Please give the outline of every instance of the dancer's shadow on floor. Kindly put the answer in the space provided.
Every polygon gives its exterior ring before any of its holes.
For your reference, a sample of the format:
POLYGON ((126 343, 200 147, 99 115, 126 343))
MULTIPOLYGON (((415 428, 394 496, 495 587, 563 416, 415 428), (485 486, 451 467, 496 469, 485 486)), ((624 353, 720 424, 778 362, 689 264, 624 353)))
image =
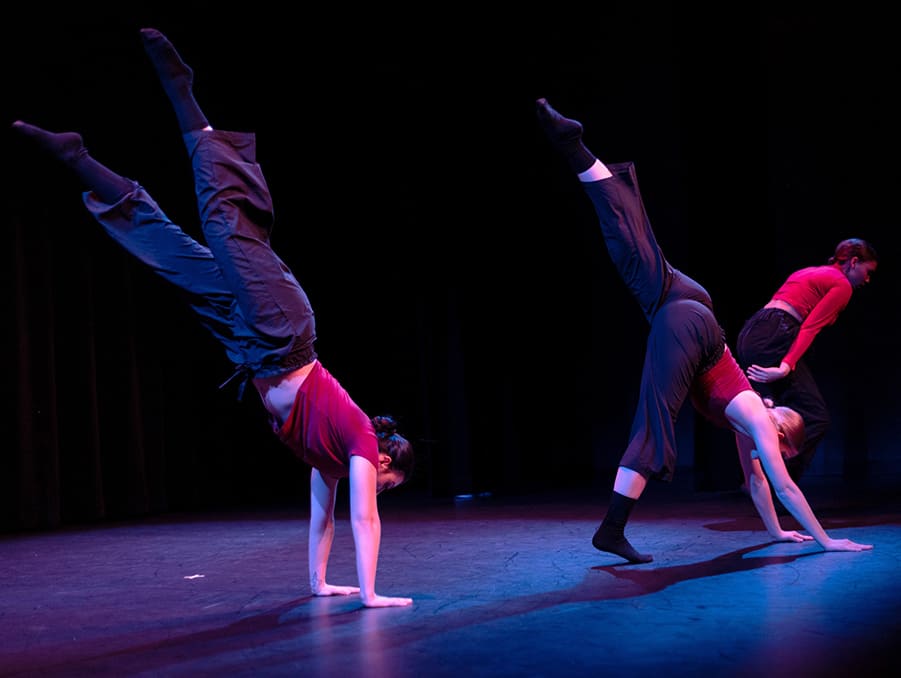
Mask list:
POLYGON ((110 627, 107 634, 83 639, 76 645, 65 645, 57 651, 44 650, 39 667, 34 666, 34 652, 30 651, 4 656, 0 662, 2 676, 56 675, 58 670, 67 676, 100 674, 113 675, 151 674, 173 670, 188 658, 196 664, 207 662, 210 675, 227 675, 245 663, 244 656, 255 653, 254 663, 258 668, 284 661, 284 657, 270 656, 259 648, 293 642, 300 638, 316 639, 316 651, 310 651, 307 658, 318 659, 322 650, 336 651, 327 639, 332 636, 343 637, 342 627, 358 625, 357 612, 363 608, 358 598, 341 596, 320 598, 310 595, 287 601, 277 606, 255 613, 245 614, 231 623, 185 632, 181 629, 201 626, 210 623, 209 618, 180 619, 181 625, 169 620, 172 625, 165 638, 149 641, 147 628, 135 630, 110 627))
MULTIPOLYGON (((119 649, 105 651, 99 644, 82 646, 77 657, 68 657, 68 665, 84 669, 139 668, 144 671, 167 671, 179 666, 186 656, 227 672, 242 666, 241 656, 253 652, 255 666, 275 668, 284 662, 315 664, 326 659, 331 652, 348 651, 348 637, 354 638, 361 662, 374 661, 368 652, 358 648, 376 647, 386 650, 481 625, 519 616, 539 614, 575 603, 594 603, 649 595, 686 581, 788 564, 800 558, 823 554, 813 543, 797 546, 806 550, 789 554, 748 556, 780 542, 768 542, 726 553, 706 561, 674 566, 631 565, 623 561, 590 568, 581 582, 572 587, 486 601, 469 607, 449 605, 417 615, 416 607, 376 611, 361 608, 358 600, 346 598, 300 598, 218 627, 172 635, 160 640, 130 642, 120 636, 116 645, 119 649), (285 655, 282 648, 287 642, 292 649, 285 655)), ((414 600, 429 600, 429 595, 414 595, 414 600)), ((53 668, 52 660, 44 668, 53 668)))
MULTIPOLYGON (((612 575, 620 582, 632 584, 621 591, 635 596, 655 593, 676 584, 691 580, 749 571, 772 565, 787 564, 800 558, 825 553, 812 541, 798 547, 812 549, 797 553, 746 557, 755 552, 777 544, 789 544, 785 542, 771 541, 766 543, 729 552, 706 561, 679 565, 661 567, 633 566, 625 562, 619 562, 608 565, 595 566, 591 570, 607 572, 612 575)), ((624 596, 616 596, 604 595, 605 599, 624 596)))

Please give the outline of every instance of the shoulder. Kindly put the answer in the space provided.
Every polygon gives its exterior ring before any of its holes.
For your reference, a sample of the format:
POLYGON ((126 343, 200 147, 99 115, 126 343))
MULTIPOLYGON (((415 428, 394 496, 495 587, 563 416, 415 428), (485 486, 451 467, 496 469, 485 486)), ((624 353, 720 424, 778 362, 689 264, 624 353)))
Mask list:
POLYGON ((853 287, 846 274, 836 267, 828 266, 829 272, 827 273, 825 278, 828 282, 830 293, 838 297, 843 303, 847 303, 850 299, 853 293, 853 287))
POLYGON ((841 269, 833 265, 822 265, 802 270, 806 272, 806 278, 813 289, 814 288, 819 289, 821 295, 827 294, 850 298, 853 288, 847 277, 841 269))
POLYGON ((823 265, 813 269, 817 278, 829 282, 834 285, 851 287, 847 277, 841 269, 834 265, 823 265))

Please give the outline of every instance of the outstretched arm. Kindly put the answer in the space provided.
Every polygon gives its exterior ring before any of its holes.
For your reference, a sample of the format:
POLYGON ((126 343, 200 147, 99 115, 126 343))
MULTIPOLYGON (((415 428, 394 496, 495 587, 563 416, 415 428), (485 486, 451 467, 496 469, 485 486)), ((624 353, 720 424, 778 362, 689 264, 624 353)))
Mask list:
POLYGON ((412 598, 384 597, 375 593, 375 584, 381 529, 376 498, 377 472, 374 466, 362 456, 353 455, 350 462, 350 500, 351 522, 354 537, 357 569, 360 586, 360 593, 364 606, 371 607, 405 606, 412 603, 412 598))
POLYGON ((799 542, 812 540, 813 536, 805 535, 793 530, 783 530, 776 512, 772 497, 771 489, 759 460, 752 457, 753 447, 753 440, 745 435, 736 432, 736 442, 746 485, 747 485, 752 501, 770 536, 779 541, 788 541, 799 542))
POLYGON ((859 551, 872 549, 872 545, 859 544, 847 539, 833 539, 827 534, 814 514, 805 497, 788 473, 781 455, 777 431, 759 395, 749 390, 736 395, 726 408, 726 415, 736 430, 750 437, 753 445, 751 455, 759 460, 780 501, 825 551, 859 551))
POLYGON ((311 510, 308 551, 310 584, 313 594, 317 596, 347 595, 359 592, 359 588, 351 586, 332 586, 326 582, 326 572, 335 529, 334 512, 338 479, 324 476, 315 467, 311 472, 311 510))

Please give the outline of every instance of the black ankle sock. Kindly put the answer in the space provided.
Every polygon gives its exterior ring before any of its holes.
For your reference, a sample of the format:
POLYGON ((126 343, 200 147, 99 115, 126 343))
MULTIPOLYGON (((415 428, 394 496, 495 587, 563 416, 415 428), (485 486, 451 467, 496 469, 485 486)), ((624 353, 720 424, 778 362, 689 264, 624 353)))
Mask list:
POLYGON ((630 498, 616 492, 613 493, 607 514, 592 538, 592 544, 596 549, 618 555, 633 563, 646 563, 654 560, 652 555, 638 553, 624 535, 624 529, 636 500, 630 498))
POLYGON ((582 141, 583 126, 577 121, 565 118, 550 106, 546 99, 540 98, 536 102, 537 117, 551 144, 563 157, 575 173, 580 173, 590 168, 594 163, 596 158, 584 145, 582 141))
POLYGON ((592 539, 592 543, 595 548, 601 551, 608 552, 622 557, 632 563, 647 563, 653 561, 653 556, 649 554, 642 554, 636 551, 621 531, 606 527, 602 524, 597 530, 592 539))
POLYGON ((76 132, 54 133, 21 121, 14 121, 13 128, 34 141, 43 149, 71 168, 88 189, 93 191, 105 202, 112 204, 133 189, 133 183, 110 170, 92 158, 85 147, 81 136, 76 132))
POLYGON ((175 48, 163 34, 153 28, 142 28, 140 32, 145 50, 151 60, 163 87, 175 111, 180 128, 183 133, 202 129, 210 125, 192 94, 193 70, 184 63, 175 48))

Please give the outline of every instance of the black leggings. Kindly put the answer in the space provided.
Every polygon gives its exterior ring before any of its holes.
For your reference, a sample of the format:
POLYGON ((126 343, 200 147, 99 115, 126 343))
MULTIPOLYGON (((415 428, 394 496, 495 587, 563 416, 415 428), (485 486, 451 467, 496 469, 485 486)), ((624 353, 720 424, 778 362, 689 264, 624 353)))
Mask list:
MULTIPOLYGON (((805 440, 798 455, 786 461, 786 466, 793 479, 797 481, 809 465, 830 424, 829 414, 826 405, 810 369, 802 358, 791 373, 783 379, 768 383, 753 383, 755 389, 765 397, 771 398, 776 405, 790 407, 802 416, 805 426, 805 440)), ((758 311, 746 321, 739 335, 736 350, 736 357, 741 367, 746 370, 752 363, 766 367, 779 365, 797 336, 800 328, 800 321, 781 309, 765 308, 758 311)))

